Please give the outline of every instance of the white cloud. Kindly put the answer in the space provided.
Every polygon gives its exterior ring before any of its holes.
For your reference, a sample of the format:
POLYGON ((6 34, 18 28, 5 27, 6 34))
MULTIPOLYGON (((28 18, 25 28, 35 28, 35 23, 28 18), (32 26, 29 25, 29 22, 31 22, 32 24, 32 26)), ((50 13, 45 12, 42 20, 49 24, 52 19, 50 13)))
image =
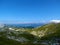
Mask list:
POLYGON ((56 23, 60 23, 60 20, 50 20, 50 22, 56 23))

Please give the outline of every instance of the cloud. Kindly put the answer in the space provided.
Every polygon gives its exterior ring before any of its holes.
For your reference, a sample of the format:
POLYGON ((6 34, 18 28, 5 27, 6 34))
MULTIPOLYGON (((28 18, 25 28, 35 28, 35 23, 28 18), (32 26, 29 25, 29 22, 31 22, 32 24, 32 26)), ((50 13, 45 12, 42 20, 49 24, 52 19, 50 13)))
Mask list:
POLYGON ((56 23, 60 23, 60 20, 50 20, 50 22, 56 23))

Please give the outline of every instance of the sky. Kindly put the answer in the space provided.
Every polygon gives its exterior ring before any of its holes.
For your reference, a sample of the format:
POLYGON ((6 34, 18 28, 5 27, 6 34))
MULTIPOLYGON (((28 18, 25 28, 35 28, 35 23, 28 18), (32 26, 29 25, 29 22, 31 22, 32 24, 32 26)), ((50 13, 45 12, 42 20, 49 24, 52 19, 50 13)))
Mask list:
POLYGON ((60 1, 58 0, 0 0, 0 23, 34 23, 45 22, 46 20, 46 22, 50 20, 60 20, 60 1))

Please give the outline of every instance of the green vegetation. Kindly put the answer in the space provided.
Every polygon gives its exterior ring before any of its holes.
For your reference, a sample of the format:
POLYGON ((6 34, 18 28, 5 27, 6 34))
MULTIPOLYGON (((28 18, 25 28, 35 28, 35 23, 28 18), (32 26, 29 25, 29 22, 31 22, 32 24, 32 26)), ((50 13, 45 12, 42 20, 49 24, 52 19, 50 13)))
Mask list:
MULTIPOLYGON (((0 33, 0 45, 51 45, 51 43, 53 43, 52 44, 56 42, 56 38, 57 39, 60 39, 60 23, 52 23, 44 25, 43 26, 32 29, 28 28, 14 28, 4 27, 0 29, 1 30, 0 33), (48 42, 52 42, 50 43, 48 42), (2 32, 2 30, 3 30, 3 31, 2 32), (44 43, 46 44, 43 44, 44 43)), ((58 41, 59 40, 57 40, 57 41, 58 41)))

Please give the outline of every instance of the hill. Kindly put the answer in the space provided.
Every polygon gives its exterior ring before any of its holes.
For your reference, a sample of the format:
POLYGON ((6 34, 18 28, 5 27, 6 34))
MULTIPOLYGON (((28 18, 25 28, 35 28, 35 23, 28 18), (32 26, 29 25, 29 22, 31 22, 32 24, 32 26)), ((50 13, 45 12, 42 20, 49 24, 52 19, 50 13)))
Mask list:
POLYGON ((8 27, 4 26, 3 28, 0 28, 0 44, 2 45, 42 45, 40 44, 44 45, 42 44, 47 45, 51 44, 49 45, 53 44, 52 45, 56 43, 58 43, 59 45, 60 41, 60 23, 48 23, 50 24, 46 24, 42 26, 40 26, 36 28, 30 29, 29 27, 28 29, 24 28, 14 28, 16 27, 12 28, 11 28, 7 26, 8 27), (9 44, 9 43, 10 43, 11 44, 9 44))
POLYGON ((52 44, 53 45, 57 43, 60 44, 60 23, 51 23, 44 25, 40 27, 38 27, 32 30, 36 33, 33 35, 40 37, 40 41, 42 44, 42 42, 46 44, 50 44, 51 45, 52 44))

